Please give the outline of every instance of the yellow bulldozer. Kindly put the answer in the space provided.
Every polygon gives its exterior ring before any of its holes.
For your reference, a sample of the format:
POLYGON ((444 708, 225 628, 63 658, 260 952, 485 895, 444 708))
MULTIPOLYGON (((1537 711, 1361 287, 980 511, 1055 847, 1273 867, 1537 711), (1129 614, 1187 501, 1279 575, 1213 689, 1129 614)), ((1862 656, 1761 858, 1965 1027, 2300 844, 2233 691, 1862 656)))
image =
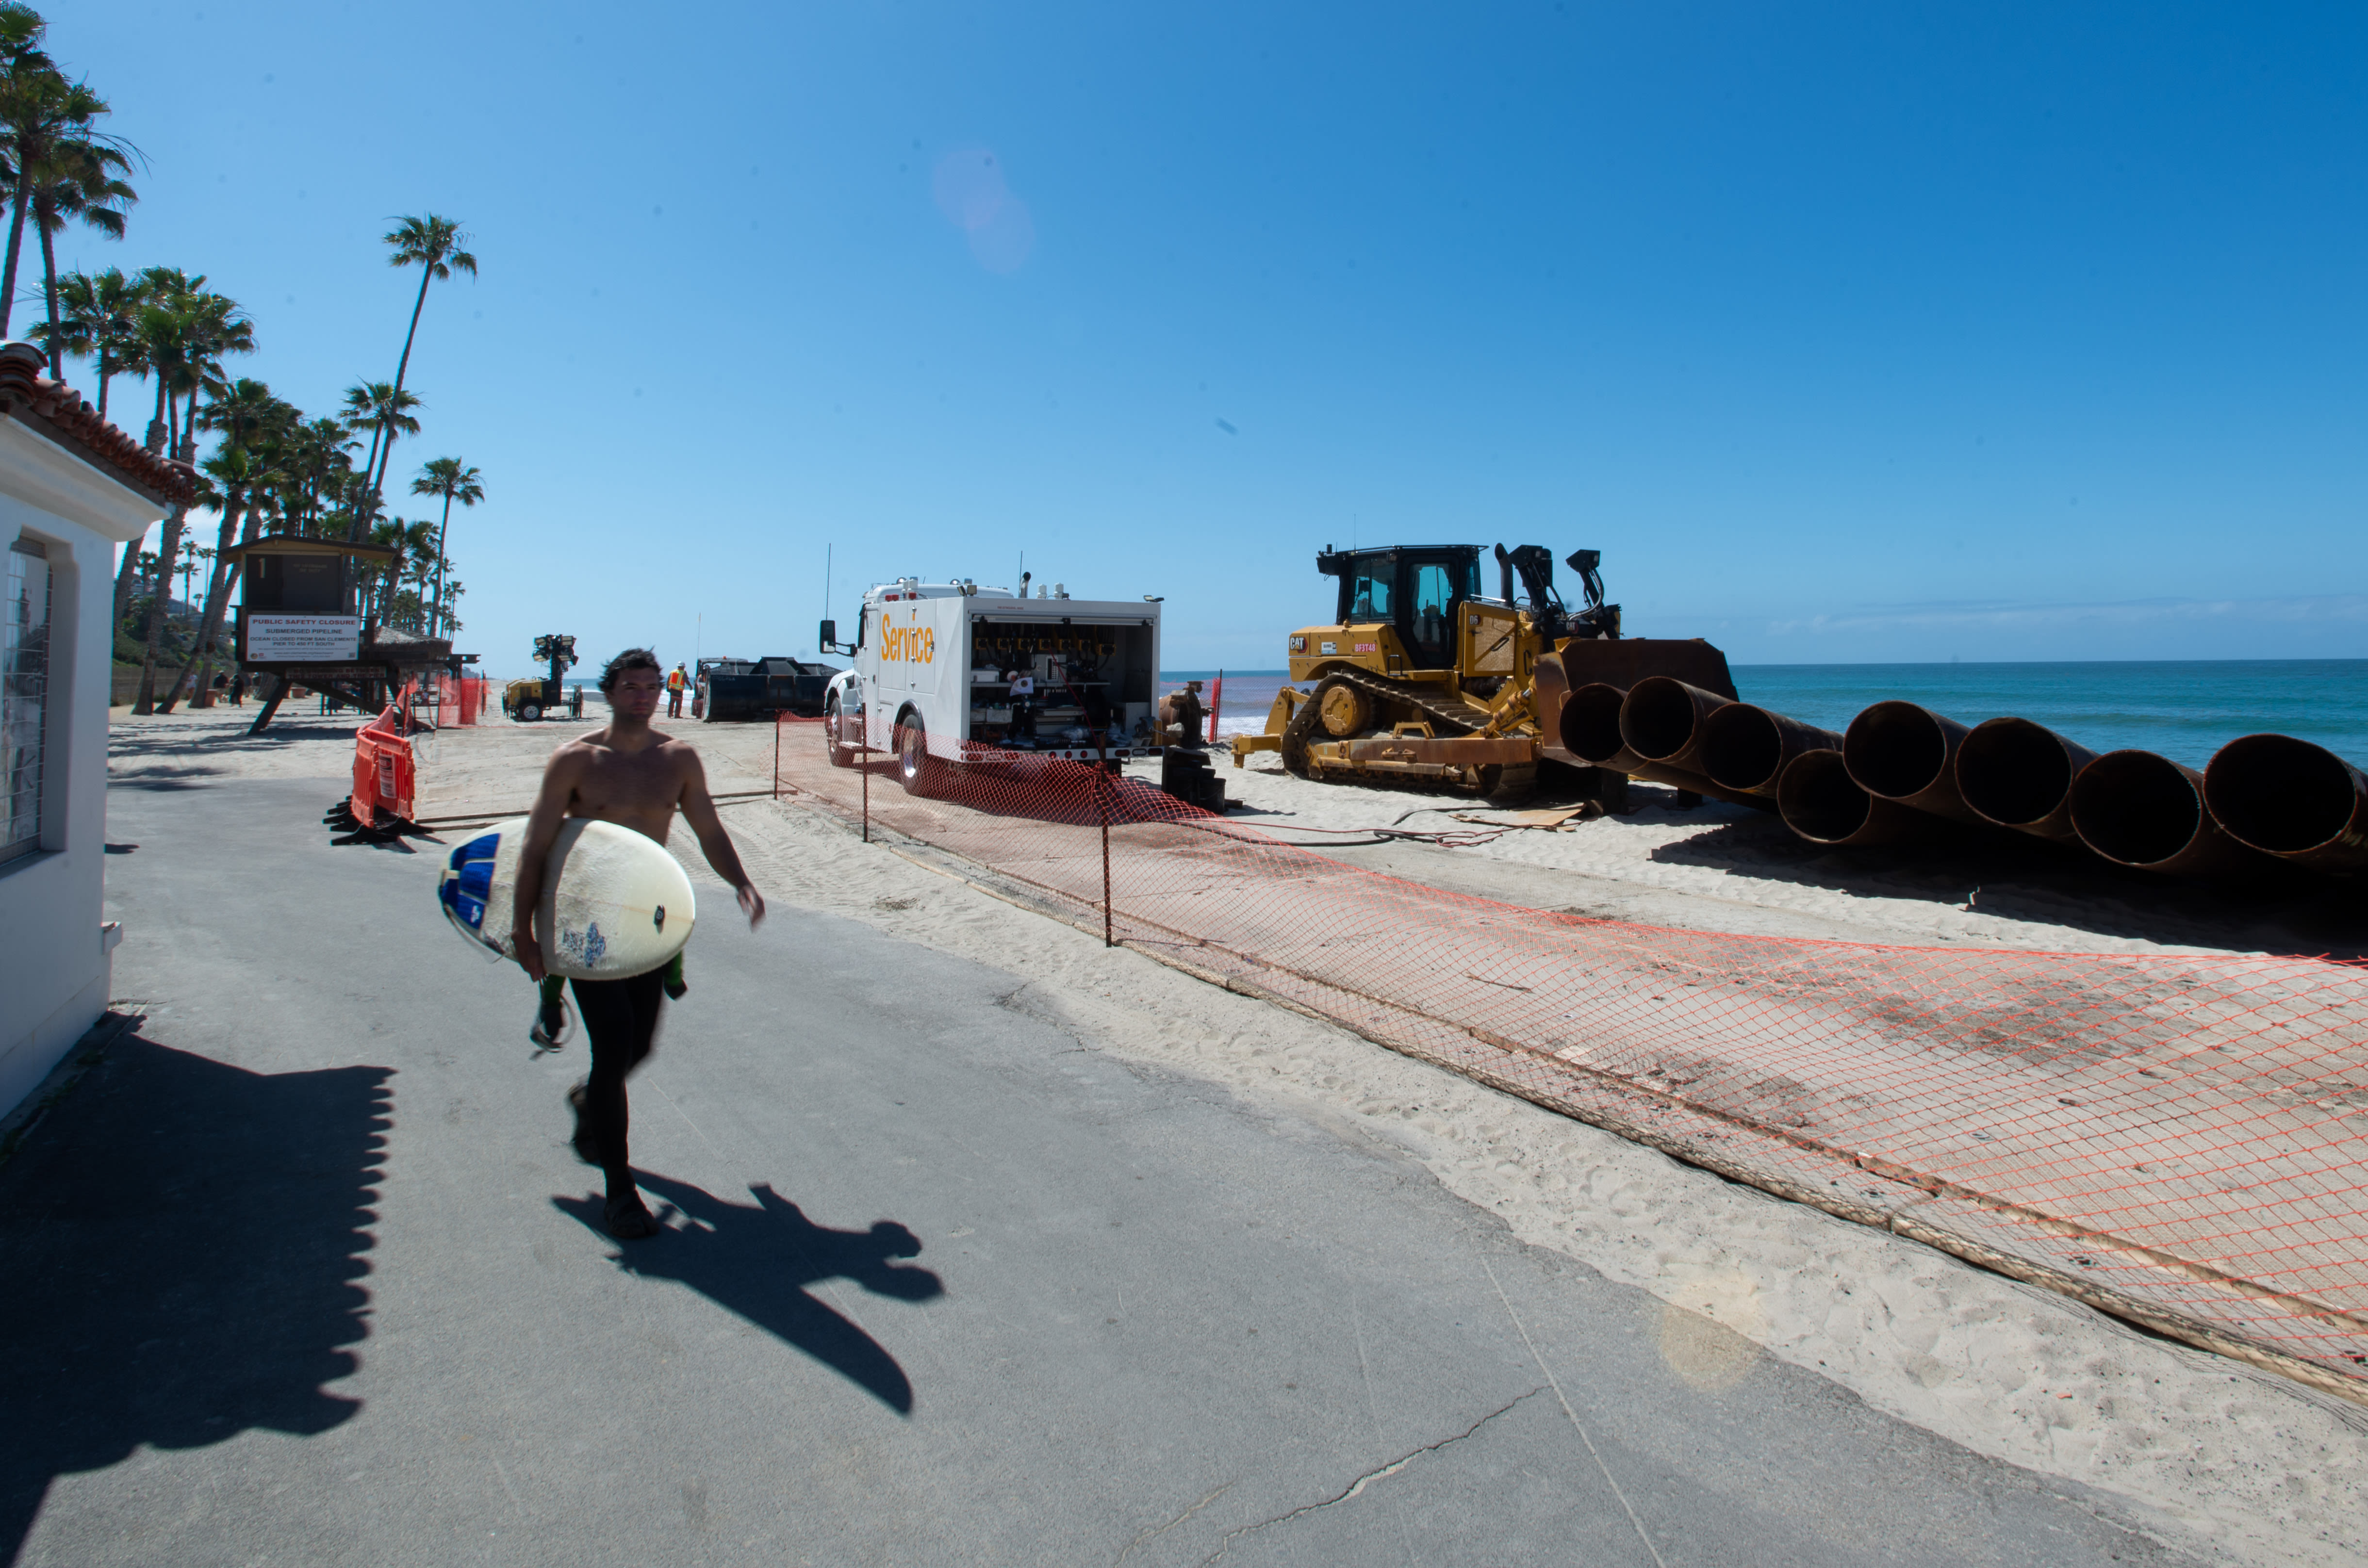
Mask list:
POLYGON ((1735 691, 1723 653, 1702 640, 1623 638, 1619 606, 1605 604, 1598 551, 1577 551, 1565 562, 1580 576, 1585 604, 1573 611, 1555 590, 1552 553, 1540 545, 1494 546, 1498 593, 1484 593, 1483 545, 1394 547, 1319 552, 1316 569, 1338 582, 1335 622, 1294 631, 1288 642, 1291 685, 1279 693, 1263 734, 1235 738, 1236 765, 1251 751, 1276 750, 1289 771, 1312 779, 1402 783, 1517 803, 1530 796, 1542 764, 1590 767, 1565 744, 1560 727, 1564 697, 1597 682, 1624 690, 1648 676, 1668 676, 1732 700, 1735 691))

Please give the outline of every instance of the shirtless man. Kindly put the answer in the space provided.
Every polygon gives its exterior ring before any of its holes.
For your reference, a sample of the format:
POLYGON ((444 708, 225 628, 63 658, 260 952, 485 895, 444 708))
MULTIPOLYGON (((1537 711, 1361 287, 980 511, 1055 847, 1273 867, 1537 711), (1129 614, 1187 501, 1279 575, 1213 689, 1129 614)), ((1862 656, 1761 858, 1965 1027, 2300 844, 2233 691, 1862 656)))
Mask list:
MULTIPOLYGON (((663 688, 662 666, 649 649, 629 649, 608 663, 598 684, 612 708, 608 726, 561 746, 549 761, 529 823, 515 894, 517 958, 527 973, 541 983, 546 967, 529 923, 540 900, 542 868, 562 820, 578 816, 618 824, 664 844, 677 808, 690 825, 712 869, 733 888, 753 931, 762 921, 766 906, 743 869, 709 792, 696 749, 650 728, 663 688)), ((567 1096, 578 1118, 574 1143, 580 1157, 603 1168, 607 1182, 606 1222, 611 1234, 624 1241, 651 1236, 659 1228, 638 1193, 629 1164, 626 1078, 650 1053, 663 1002, 664 970, 617 981, 572 980, 571 986, 589 1040, 590 1074, 567 1096)))

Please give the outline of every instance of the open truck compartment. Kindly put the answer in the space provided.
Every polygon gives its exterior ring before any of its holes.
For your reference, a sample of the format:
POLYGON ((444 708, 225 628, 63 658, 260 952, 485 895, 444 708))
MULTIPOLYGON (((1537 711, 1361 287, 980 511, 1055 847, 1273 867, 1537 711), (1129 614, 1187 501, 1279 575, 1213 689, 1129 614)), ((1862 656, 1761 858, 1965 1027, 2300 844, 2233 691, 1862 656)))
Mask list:
POLYGON ((1156 688, 1156 633, 1140 613, 1120 619, 1066 610, 1059 616, 1036 616, 1019 609, 1019 600, 1007 606, 985 605, 970 619, 966 699, 962 738, 1013 751, 1093 749, 1105 733, 1110 748, 1131 750, 1151 744, 1156 688), (1025 671, 1036 687, 1033 702, 1014 702, 1013 681, 1025 671))

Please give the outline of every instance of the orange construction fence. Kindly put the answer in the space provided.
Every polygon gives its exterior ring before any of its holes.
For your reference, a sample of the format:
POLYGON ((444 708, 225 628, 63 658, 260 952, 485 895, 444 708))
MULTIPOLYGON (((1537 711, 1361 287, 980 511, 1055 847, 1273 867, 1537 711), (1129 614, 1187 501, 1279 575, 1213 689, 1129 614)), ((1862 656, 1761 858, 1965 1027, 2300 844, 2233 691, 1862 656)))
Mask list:
POLYGON ((1236 991, 1271 999, 1769 1191, 1916 1239, 2182 1338, 2368 1401, 2368 965, 2316 959, 1907 949, 1645 926, 1489 902, 1357 869, 1302 843, 1190 808, 1145 781, 1087 765, 979 748, 928 763, 907 790, 895 749, 850 750, 825 721, 780 720, 776 792, 882 835, 956 857, 955 869, 1082 927, 1236 991))
POLYGON ((456 676, 441 670, 424 675, 406 686, 404 708, 432 728, 477 725, 484 708, 487 680, 482 677, 456 676))

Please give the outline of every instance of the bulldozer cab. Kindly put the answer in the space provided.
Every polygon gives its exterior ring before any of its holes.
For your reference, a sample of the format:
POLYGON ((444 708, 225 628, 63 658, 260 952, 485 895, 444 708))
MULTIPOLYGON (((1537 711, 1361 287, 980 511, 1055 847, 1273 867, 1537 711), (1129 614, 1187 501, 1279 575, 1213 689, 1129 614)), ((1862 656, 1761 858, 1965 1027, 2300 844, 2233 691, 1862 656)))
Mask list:
POLYGON ((1339 625, 1388 624, 1395 629, 1415 670, 1442 670, 1454 666, 1460 607, 1467 599, 1480 597, 1480 546, 1463 546, 1403 547, 1318 553, 1318 570, 1339 579, 1338 619, 1339 625))

